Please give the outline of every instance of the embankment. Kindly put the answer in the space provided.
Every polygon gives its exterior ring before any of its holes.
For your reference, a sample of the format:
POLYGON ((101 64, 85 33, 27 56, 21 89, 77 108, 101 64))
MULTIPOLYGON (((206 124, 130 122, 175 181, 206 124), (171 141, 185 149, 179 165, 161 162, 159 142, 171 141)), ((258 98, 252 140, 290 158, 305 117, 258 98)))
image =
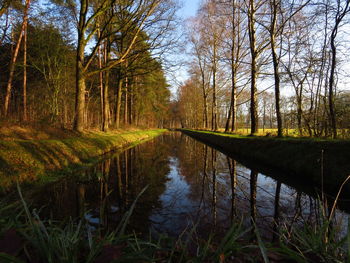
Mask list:
POLYGON ((167 130, 146 130, 128 131, 103 133, 101 132, 91 132, 80 134, 75 134, 69 138, 59 139, 19 140, 21 139, 7 140, 0 140, 0 184, 3 191, 11 186, 17 181, 21 182, 32 181, 50 172, 63 169, 75 164, 87 163, 92 161, 105 153, 157 136, 167 130))
MULTIPOLYGON (((267 166, 299 181, 312 183, 320 187, 322 184, 322 173, 323 175, 323 184, 325 189, 331 191, 336 191, 344 181, 350 173, 350 140, 328 140, 301 138, 285 138, 265 137, 241 136, 229 134, 184 129, 180 131, 216 148, 231 156, 246 159, 250 164, 267 166)), ((348 182, 346 189, 350 189, 348 182)))

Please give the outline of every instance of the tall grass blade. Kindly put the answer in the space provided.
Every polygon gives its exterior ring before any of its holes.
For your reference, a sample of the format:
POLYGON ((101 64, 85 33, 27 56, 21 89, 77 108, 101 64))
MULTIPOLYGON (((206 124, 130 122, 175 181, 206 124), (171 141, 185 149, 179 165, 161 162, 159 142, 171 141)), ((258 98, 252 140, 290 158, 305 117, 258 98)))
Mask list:
POLYGON ((125 229, 127 225, 135 207, 138 200, 145 191, 147 190, 148 186, 147 184, 147 186, 143 188, 139 194, 137 196, 133 202, 129 210, 126 212, 118 226, 116 231, 117 235, 117 238, 121 238, 124 235, 125 229))
POLYGON ((265 263, 269 263, 269 260, 267 254, 267 250, 264 243, 261 238, 259 231, 253 219, 252 221, 254 225, 254 228, 258 243, 259 247, 263 257, 265 263))
POLYGON ((0 252, 0 262, 5 263, 25 263, 25 262, 13 256, 9 255, 5 253, 0 252))
POLYGON ((339 197, 344 186, 350 178, 350 174, 344 181, 341 186, 338 192, 332 208, 331 211, 330 215, 329 216, 329 221, 331 221, 335 212, 335 210, 337 203, 339 199, 339 197))

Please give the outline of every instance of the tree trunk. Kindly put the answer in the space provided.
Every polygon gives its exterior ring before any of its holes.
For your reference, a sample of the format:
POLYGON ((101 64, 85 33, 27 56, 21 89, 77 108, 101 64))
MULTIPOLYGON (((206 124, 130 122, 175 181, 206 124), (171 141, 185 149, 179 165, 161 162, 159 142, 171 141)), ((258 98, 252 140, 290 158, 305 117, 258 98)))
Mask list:
POLYGON ((248 20, 249 38, 250 42, 251 60, 251 97, 250 104, 251 126, 251 134, 253 135, 257 133, 258 131, 258 124, 257 103, 257 89, 256 85, 257 73, 257 59, 258 53, 257 55, 256 45, 255 12, 256 12, 254 4, 254 0, 250 0, 248 14, 248 20))
POLYGON ((278 137, 282 137, 283 135, 282 119, 280 109, 280 84, 279 63, 279 59, 276 50, 276 38, 275 40, 277 21, 277 13, 278 3, 276 3, 276 0, 274 0, 270 3, 272 15, 272 19, 270 33, 270 40, 271 48, 273 63, 274 74, 275 88, 275 97, 276 111, 277 123, 278 133, 278 137))
POLYGON ((22 117, 23 121, 27 122, 27 30, 28 20, 28 16, 27 13, 24 19, 25 23, 24 31, 23 34, 24 34, 23 41, 23 108, 22 117))
POLYGON ((301 136, 303 136, 302 121, 302 97, 303 85, 301 84, 299 92, 297 96, 297 118, 299 134, 301 136))
POLYGON ((76 61, 76 83, 75 106, 75 115, 73 129, 80 132, 83 131, 85 124, 84 116, 85 108, 85 96, 86 86, 85 81, 86 75, 85 77, 84 60, 84 54, 86 43, 84 37, 84 33, 86 28, 85 22, 88 9, 87 0, 82 0, 80 3, 80 9, 78 29, 78 39, 76 61))
MULTIPOLYGON (((109 113, 109 99, 108 95, 109 91, 108 92, 109 86, 109 78, 110 70, 108 69, 105 73, 105 79, 103 87, 103 107, 102 130, 104 131, 108 131, 109 127, 110 118, 109 113)), ((110 45, 108 39, 105 44, 105 49, 104 47, 105 53, 105 59, 106 65, 110 59, 110 45)))
POLYGON ((120 118, 121 102, 122 92, 123 82, 121 78, 122 77, 118 77, 118 82, 116 96, 115 113, 115 127, 118 129, 120 126, 120 118))
MULTIPOLYGON (((213 65, 213 97, 212 114, 212 130, 216 131, 218 130, 217 115, 217 106, 216 89, 216 51, 216 44, 214 44, 213 65)), ((214 41, 216 41, 215 39, 214 41)))
POLYGON ((83 131, 85 123, 84 119, 85 103, 85 94, 86 88, 85 79, 82 62, 84 58, 84 54, 78 54, 77 58, 76 73, 76 84, 75 105, 75 109, 74 130, 79 131, 79 132, 83 131))
POLYGON ((128 115, 128 77, 126 77, 125 80, 124 98, 125 101, 124 102, 124 125, 127 125, 128 123, 128 117, 127 119, 128 115))
POLYGON ((208 100, 207 98, 208 94, 206 94, 205 88, 205 84, 203 84, 202 87, 203 91, 203 95, 204 109, 204 129, 207 129, 208 127, 208 104, 207 100, 208 100))
MULTIPOLYGON (((224 131, 225 133, 228 132, 229 128, 230 120, 231 120, 231 116, 232 108, 231 110, 232 106, 232 101, 231 101, 229 109, 227 118, 225 126, 225 131, 224 131)), ((232 100, 232 97, 231 98, 232 100)))
POLYGON ((11 96, 13 79, 14 77, 15 65, 19 51, 19 50, 24 33, 26 25, 26 21, 28 18, 28 12, 30 5, 30 0, 26 0, 26 5, 24 11, 23 21, 21 26, 21 30, 16 45, 13 55, 10 62, 9 74, 9 78, 7 84, 6 93, 4 103, 4 116, 7 117, 8 113, 9 104, 11 96))

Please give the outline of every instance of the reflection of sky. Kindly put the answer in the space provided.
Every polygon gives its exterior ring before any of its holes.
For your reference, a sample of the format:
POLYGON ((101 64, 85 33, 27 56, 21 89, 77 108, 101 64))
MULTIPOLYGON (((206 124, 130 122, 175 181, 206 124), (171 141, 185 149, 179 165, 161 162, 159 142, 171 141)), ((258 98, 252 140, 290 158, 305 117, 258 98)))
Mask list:
MULTIPOLYGON (((177 235, 193 225, 199 223, 198 227, 206 231, 216 226, 223 230, 230 226, 231 218, 232 196, 231 179, 227 158, 224 154, 217 152, 215 187, 213 185, 213 172, 210 162, 211 156, 207 160, 207 176, 203 178, 202 168, 192 170, 184 176, 180 171, 187 171, 180 156, 169 157, 169 165, 170 171, 167 176, 166 189, 159 199, 161 207, 153 210, 150 218, 153 228, 158 232, 165 232, 171 235, 177 235), (213 194, 215 189, 216 198, 214 203, 213 194)), ((315 218, 315 212, 317 208, 317 200, 286 185, 281 183, 279 198, 279 219, 281 224, 297 224, 301 225, 315 218)), ((277 184, 276 180, 258 172, 256 187, 256 199, 257 225, 262 228, 264 236, 270 236, 274 223, 277 184)), ((237 184, 235 191, 235 197, 234 208, 239 219, 243 217, 245 224, 250 225, 251 212, 250 193, 250 182, 251 170, 236 162, 237 184)), ((201 157, 192 157, 188 155, 185 163, 193 163, 196 167, 203 161, 201 157)), ((185 152, 193 152, 192 143, 188 143, 189 139, 184 147, 185 152)))
POLYGON ((166 189, 163 194, 159 198, 162 204, 162 208, 154 210, 150 218, 153 223, 153 229, 164 231, 164 230, 170 234, 172 233, 177 234, 183 230, 183 228, 187 226, 186 218, 192 210, 193 204, 188 197, 190 191, 190 187, 183 176, 181 174, 179 168, 178 159, 171 157, 170 160, 170 171, 167 176, 168 180, 166 184, 166 189), (159 229, 158 224, 162 228, 159 229))
MULTIPOLYGON (((157 194, 149 198, 145 198, 147 213, 141 213, 140 218, 135 219, 136 224, 147 222, 147 228, 151 223, 151 229, 159 233, 167 233, 172 236, 176 236, 196 224, 198 233, 209 233, 212 229, 221 233, 229 227, 233 216, 238 220, 243 219, 245 226, 250 226, 251 210, 251 170, 239 163, 235 162, 237 184, 233 192, 229 164, 233 167, 234 162, 221 153, 208 148, 204 156, 204 145, 188 137, 180 137, 173 133, 165 135, 143 145, 138 146, 140 150, 135 152, 135 161, 128 162, 129 165, 136 165, 140 159, 142 161, 132 169, 128 169, 128 176, 130 180, 127 188, 121 187, 129 192, 122 191, 124 201, 111 198, 108 210, 111 220, 115 220, 120 205, 126 204, 126 200, 132 201, 132 186, 138 186, 138 179, 153 178, 147 175, 148 171, 154 174, 154 169, 145 168, 149 164, 159 166, 157 176, 161 176, 161 180, 153 182, 160 184, 161 190, 150 194, 157 194), (166 144, 169 151, 158 151, 157 144, 166 144), (141 149, 152 143, 151 148, 145 152, 141 149), (163 160, 156 162, 152 161, 155 155, 157 160, 163 160), (211 158, 216 155, 215 161, 211 158), (234 200, 231 199, 234 192, 234 200)), ((317 200, 310 196, 284 184, 281 184, 279 199, 279 217, 281 225, 290 225, 291 223, 301 225, 305 223, 314 222, 315 213, 319 213, 317 200)), ((274 225, 277 180, 258 172, 256 186, 256 223, 262 231, 263 236, 268 238, 274 225)), ((99 224, 100 211, 98 206, 100 202, 99 189, 92 184, 86 187, 86 192, 93 190, 94 195, 86 195, 85 199, 91 203, 91 212, 85 216, 93 227, 99 224)), ((109 178, 115 177, 117 170, 112 161, 109 178)), ((340 219, 344 218, 344 224, 347 222, 347 214, 338 212, 336 217, 340 219)), ((93 169, 93 173, 97 173, 105 165, 98 165, 93 169)), ((118 159, 121 169, 126 169, 122 159, 118 159)), ((110 189, 114 189, 115 178, 111 182, 110 189)))

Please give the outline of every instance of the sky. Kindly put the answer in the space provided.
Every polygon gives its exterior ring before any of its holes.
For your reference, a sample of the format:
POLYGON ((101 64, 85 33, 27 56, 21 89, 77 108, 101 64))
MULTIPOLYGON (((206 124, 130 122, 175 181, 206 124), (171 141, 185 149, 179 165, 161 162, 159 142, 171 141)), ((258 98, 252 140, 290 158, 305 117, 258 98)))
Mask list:
POLYGON ((183 8, 180 10, 179 15, 180 15, 185 19, 187 18, 195 15, 199 6, 199 2, 200 4, 201 0, 183 0, 183 8))
MULTIPOLYGON (((178 11, 178 15, 180 19, 184 22, 185 22, 185 20, 196 15, 197 11, 202 0, 180 0, 182 3, 182 8, 178 11)), ((183 67, 177 69, 176 72, 171 73, 168 77, 168 81, 170 82, 171 87, 170 89, 173 95, 174 96, 175 96, 177 88, 178 88, 179 84, 185 82, 185 80, 189 78, 188 77, 187 69, 185 66, 181 66, 183 67)), ((191 59, 186 57, 189 55, 184 54, 177 54, 177 56, 181 56, 184 61, 191 59)), ((183 28, 182 28, 178 30, 183 30, 183 28)))

